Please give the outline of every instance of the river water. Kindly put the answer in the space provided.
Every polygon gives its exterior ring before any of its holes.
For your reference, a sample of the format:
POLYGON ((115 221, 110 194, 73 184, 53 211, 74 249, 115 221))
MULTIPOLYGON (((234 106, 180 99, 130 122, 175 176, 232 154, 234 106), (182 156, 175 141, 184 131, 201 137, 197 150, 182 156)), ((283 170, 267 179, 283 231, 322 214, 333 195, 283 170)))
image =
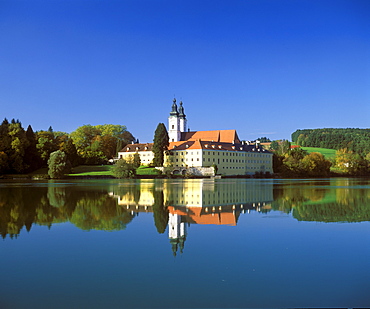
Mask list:
POLYGON ((279 308, 308 307, 370 307, 370 179, 333 178, 308 180, 247 179, 193 180, 108 180, 16 182, 0 180, 0 231, 3 239, 0 243, 0 308, 279 308))

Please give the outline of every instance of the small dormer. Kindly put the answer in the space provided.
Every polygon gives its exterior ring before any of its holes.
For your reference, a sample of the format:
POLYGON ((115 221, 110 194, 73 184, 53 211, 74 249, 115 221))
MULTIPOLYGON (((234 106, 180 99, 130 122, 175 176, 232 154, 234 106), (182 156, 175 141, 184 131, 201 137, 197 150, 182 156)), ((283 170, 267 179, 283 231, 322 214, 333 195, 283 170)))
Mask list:
POLYGON ((148 147, 146 146, 143 148, 146 150, 148 150, 148 147))
POLYGON ((208 148, 208 144, 207 145, 206 143, 205 148, 208 148))
POLYGON ((222 147, 223 146, 219 145, 218 148, 221 149, 222 147))
POLYGON ((212 148, 215 148, 215 145, 212 145, 212 148))
POLYGON ((232 149, 235 149, 235 146, 232 146, 232 149))

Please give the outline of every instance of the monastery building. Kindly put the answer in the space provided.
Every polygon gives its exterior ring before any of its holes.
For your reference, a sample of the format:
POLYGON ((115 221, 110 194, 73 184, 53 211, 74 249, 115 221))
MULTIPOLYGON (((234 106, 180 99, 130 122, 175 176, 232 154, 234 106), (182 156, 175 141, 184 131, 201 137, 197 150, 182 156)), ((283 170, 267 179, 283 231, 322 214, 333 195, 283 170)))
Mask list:
MULTIPOLYGON (((258 142, 253 142, 241 141, 238 136, 236 130, 191 131, 187 130, 187 121, 182 101, 179 106, 174 98, 168 122, 169 147, 165 155, 165 159, 164 166, 173 168, 176 173, 176 168, 183 173, 188 169, 193 171, 197 170, 201 175, 207 167, 217 167, 217 174, 228 176, 237 175, 252 175, 258 172, 267 173, 273 173, 272 162, 272 153, 260 146, 258 142)), ((131 159, 135 153, 140 154, 141 164, 148 165, 152 162, 154 155, 152 151, 153 143, 141 143, 137 144, 130 144, 124 147, 118 154, 118 158, 131 159)))

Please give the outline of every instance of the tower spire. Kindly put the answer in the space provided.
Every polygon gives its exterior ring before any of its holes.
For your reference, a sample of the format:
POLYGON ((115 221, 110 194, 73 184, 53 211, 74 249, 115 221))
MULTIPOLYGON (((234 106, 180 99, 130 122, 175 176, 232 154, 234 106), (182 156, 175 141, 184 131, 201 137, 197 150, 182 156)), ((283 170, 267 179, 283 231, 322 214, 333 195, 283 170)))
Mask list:
POLYGON ((174 98, 173 101, 172 107, 172 111, 170 113, 171 116, 178 116, 177 104, 176 103, 176 98, 174 98))
POLYGON ((184 114, 184 110, 183 103, 184 102, 180 101, 179 114, 180 117, 184 118, 187 116, 184 114))

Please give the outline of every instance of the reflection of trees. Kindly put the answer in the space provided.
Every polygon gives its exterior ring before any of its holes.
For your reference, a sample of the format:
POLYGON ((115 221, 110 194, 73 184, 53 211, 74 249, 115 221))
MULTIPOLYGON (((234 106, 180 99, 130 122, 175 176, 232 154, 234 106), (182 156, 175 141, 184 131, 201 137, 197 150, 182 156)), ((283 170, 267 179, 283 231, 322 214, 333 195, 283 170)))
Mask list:
MULTIPOLYGON (((370 221, 370 193, 368 189, 360 189, 350 190, 339 186, 344 184, 335 184, 340 187, 332 187, 322 188, 322 181, 319 185, 312 182, 306 183, 298 183, 287 186, 283 186, 274 188, 274 201, 272 204, 272 209, 282 211, 286 213, 292 212, 293 217, 301 221, 339 222, 351 222, 370 221)), ((329 181, 327 185, 331 185, 329 181)))
POLYGON ((86 230, 90 230, 92 229, 109 231, 125 229, 127 224, 133 219, 133 215, 124 210, 120 207, 118 207, 116 199, 113 198, 107 195, 99 192, 89 192, 88 194, 84 193, 78 201, 75 209, 69 221, 81 229, 86 230))
POLYGON ((34 223, 51 227, 53 223, 67 222, 69 221, 84 230, 99 229, 112 231, 124 229, 128 223, 132 220, 133 216, 129 213, 117 205, 116 199, 108 195, 109 192, 88 190, 82 190, 77 187, 60 187, 51 184, 47 187, 19 186, 0 187, 0 234, 4 239, 8 234, 11 238, 19 236, 20 231, 25 227, 28 232, 34 223))
POLYGON ((309 221, 332 222, 351 222, 370 221, 370 209, 369 204, 370 200, 368 200, 367 204, 357 203, 350 206, 349 208, 347 204, 335 203, 337 202, 320 204, 301 205, 293 210, 293 217, 300 221, 309 221))
POLYGON ((299 206, 303 203, 310 201, 319 201, 324 199, 327 190, 319 188, 314 187, 314 185, 310 186, 306 186, 296 185, 298 186, 293 186, 277 188, 273 190, 274 200, 272 204, 272 209, 282 211, 286 213, 290 213, 293 207, 299 206))
POLYGON ((157 229, 158 233, 164 233, 166 229, 168 222, 169 215, 168 208, 168 207, 164 205, 164 197, 163 190, 155 190, 153 194, 154 194, 153 214, 154 218, 155 225, 157 229))
POLYGON ((31 228, 32 224, 37 219, 37 208, 41 206, 42 208, 42 199, 46 192, 46 188, 36 188, 32 191, 26 187, 0 187, 0 232, 3 238, 5 238, 7 234, 12 238, 18 235, 24 226, 28 232, 31 228))

